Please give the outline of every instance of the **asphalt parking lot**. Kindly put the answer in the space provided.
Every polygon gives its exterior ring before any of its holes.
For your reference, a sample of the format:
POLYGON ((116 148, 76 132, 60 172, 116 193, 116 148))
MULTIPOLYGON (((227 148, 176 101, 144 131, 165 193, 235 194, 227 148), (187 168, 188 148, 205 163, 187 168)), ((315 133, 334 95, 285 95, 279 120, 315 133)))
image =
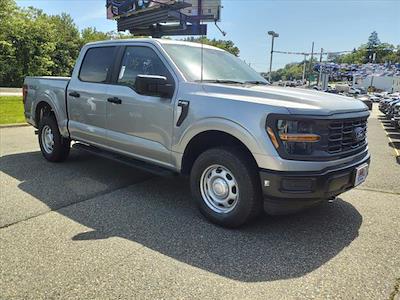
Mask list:
POLYGON ((68 161, 61 164, 49 164, 41 156, 33 129, 29 127, 0 129, 0 181, 0 299, 27 299, 50 298, 79 299, 99 298, 144 299, 156 298, 183 299, 297 299, 301 298, 374 299, 396 299, 400 284, 400 165, 396 163, 394 147, 400 148, 400 134, 381 118, 375 107, 369 122, 369 145, 373 157, 368 180, 361 186, 344 194, 333 204, 326 204, 298 214, 284 217, 262 217, 254 223, 238 230, 229 230, 216 227, 203 219, 192 204, 186 179, 158 177, 74 150, 68 161))

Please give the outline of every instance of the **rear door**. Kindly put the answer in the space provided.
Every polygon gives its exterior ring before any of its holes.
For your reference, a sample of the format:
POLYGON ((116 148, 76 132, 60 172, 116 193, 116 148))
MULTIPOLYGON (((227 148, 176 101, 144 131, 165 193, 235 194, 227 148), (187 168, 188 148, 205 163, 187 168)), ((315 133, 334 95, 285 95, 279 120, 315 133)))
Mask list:
POLYGON ((132 46, 128 46, 121 48, 119 56, 120 65, 116 67, 112 85, 110 85, 108 92, 108 97, 120 100, 119 103, 108 102, 107 115, 108 135, 110 146, 133 156, 147 160, 167 167, 172 165, 171 153, 170 149, 173 125, 173 99, 168 99, 156 96, 147 96, 136 93, 135 88, 135 83, 137 75, 157 75, 167 77, 170 82, 176 86, 176 79, 173 75, 172 71, 164 59, 159 53, 156 47, 148 44, 138 45, 132 46))
POLYGON ((72 78, 68 87, 67 94, 69 122, 68 126, 72 138, 94 144, 104 145, 106 142, 106 117, 107 101, 108 83, 109 83, 117 49, 115 46, 96 46, 88 49, 85 54, 81 64, 80 70, 72 78))

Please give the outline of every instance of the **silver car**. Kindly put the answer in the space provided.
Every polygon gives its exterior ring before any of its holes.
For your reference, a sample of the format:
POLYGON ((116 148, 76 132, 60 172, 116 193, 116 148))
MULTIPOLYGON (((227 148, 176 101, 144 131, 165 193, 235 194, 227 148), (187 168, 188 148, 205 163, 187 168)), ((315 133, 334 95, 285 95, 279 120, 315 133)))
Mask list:
POLYGON ((362 183, 367 177, 370 158, 366 137, 368 108, 359 100, 312 90, 271 86, 265 79, 238 58, 220 49, 205 45, 170 40, 134 39, 93 43, 83 46, 71 78, 39 77, 26 77, 24 87, 25 116, 28 122, 38 129, 39 143, 44 157, 51 162, 63 161, 68 157, 71 141, 75 142, 74 147, 117 160, 123 161, 159 174, 172 173, 190 177, 193 198, 200 211, 211 221, 223 226, 237 227, 259 215, 263 209, 270 214, 289 213, 326 201, 362 183))

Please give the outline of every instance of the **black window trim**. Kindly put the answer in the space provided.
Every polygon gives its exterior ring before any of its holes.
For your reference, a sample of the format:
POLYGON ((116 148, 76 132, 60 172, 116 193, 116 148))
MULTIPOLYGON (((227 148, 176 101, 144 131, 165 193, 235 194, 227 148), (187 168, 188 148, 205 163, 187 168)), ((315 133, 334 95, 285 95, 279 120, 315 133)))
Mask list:
POLYGON ((123 86, 127 87, 131 89, 136 93, 137 93, 135 89, 130 85, 126 84, 118 83, 118 80, 124 56, 125 56, 126 50, 129 47, 138 47, 147 48, 153 51, 163 64, 168 73, 167 79, 171 81, 170 83, 174 85, 174 89, 176 92, 176 80, 174 77, 174 73, 168 68, 168 64, 158 52, 158 49, 155 49, 149 45, 137 44, 138 45, 132 44, 126 44, 128 45, 119 46, 119 49, 116 55, 115 63, 113 67, 113 70, 110 82, 109 84, 119 86, 123 86))
POLYGON ((116 60, 120 46, 114 45, 109 45, 105 46, 101 45, 103 46, 97 46, 89 47, 86 51, 84 56, 81 62, 78 75, 77 77, 79 81, 87 83, 104 84, 109 84, 111 83, 112 75, 116 62, 116 60), (101 48, 114 48, 113 57, 113 59, 110 67, 107 73, 107 74, 105 82, 88 81, 84 80, 81 79, 81 73, 84 62, 89 51, 93 49, 99 49, 101 48))

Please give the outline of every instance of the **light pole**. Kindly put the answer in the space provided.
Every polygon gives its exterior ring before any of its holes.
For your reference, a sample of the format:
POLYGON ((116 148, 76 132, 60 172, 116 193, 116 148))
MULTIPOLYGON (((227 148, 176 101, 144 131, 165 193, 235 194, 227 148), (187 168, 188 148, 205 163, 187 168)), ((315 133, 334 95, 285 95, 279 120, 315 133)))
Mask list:
POLYGON ((312 86, 311 85, 311 80, 312 70, 312 66, 314 51, 314 42, 312 42, 312 46, 311 57, 309 67, 309 80, 308 87, 312 86))
POLYGON ((305 80, 306 68, 306 64, 307 54, 304 54, 303 70, 302 77, 302 85, 305 85, 305 80))
POLYGON ((271 79, 272 66, 273 56, 274 43, 274 39, 279 37, 279 34, 273 31, 268 31, 268 35, 271 35, 272 39, 271 51, 270 60, 269 77, 270 84, 272 82, 271 79))

